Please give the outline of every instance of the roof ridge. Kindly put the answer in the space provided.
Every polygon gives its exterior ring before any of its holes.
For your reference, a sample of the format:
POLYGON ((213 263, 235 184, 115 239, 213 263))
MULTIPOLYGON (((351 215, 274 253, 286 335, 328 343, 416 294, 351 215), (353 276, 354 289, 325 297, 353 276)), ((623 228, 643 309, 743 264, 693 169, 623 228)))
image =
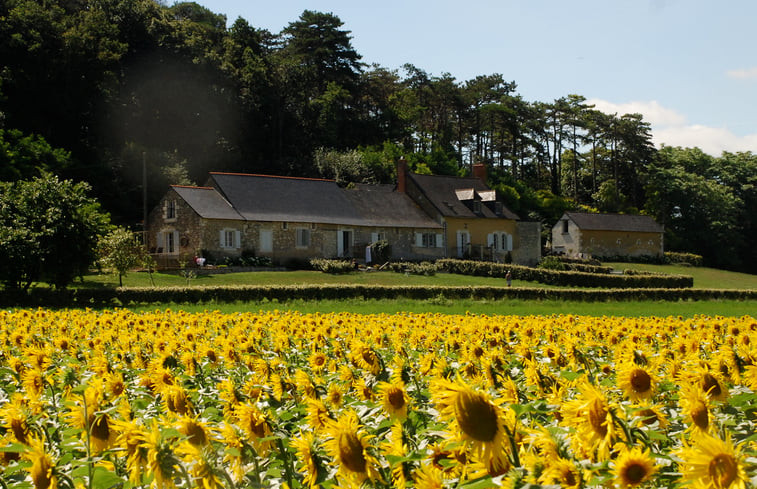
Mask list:
POLYGON ((179 188, 200 189, 215 190, 215 188, 214 187, 204 186, 182 185, 169 185, 172 187, 179 188))
POLYGON ((208 172, 212 175, 219 175, 242 176, 247 176, 267 178, 275 178, 295 180, 311 181, 334 182, 337 180, 332 179, 314 178, 304 177, 284 176, 276 175, 254 174, 245 173, 227 172, 208 172))

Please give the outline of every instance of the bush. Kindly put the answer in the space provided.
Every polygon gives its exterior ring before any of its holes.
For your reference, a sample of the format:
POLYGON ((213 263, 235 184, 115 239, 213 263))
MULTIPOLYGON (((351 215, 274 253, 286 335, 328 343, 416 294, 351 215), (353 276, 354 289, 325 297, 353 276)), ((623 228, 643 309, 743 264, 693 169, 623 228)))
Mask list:
POLYGON ((671 263, 665 255, 642 255, 638 256, 618 255, 610 255, 608 256, 596 256, 594 257, 602 262, 636 263, 645 264, 656 264, 663 265, 671 263))
POLYGON ((675 275, 648 275, 632 276, 552 270, 541 268, 534 268, 517 265, 509 265, 467 260, 444 259, 436 261, 438 270, 454 273, 477 276, 486 276, 504 278, 509 269, 514 279, 537 282, 552 285, 563 286, 586 287, 625 288, 686 288, 693 287, 693 278, 689 276, 675 275))
POLYGON ((566 270, 566 264, 561 261, 555 256, 546 256, 539 262, 538 267, 539 268, 554 270, 566 270))
POLYGON ((379 240, 379 241, 372 243, 371 246, 372 261, 375 263, 380 264, 388 262, 391 258, 392 248, 389 242, 385 240, 379 240))
POLYGON ((325 285, 273 286, 184 287, 95 289, 68 289, 34 288, 27 291, 16 289, 0 294, 0 307, 91 307, 95 306, 122 307, 131 304, 172 303, 227 303, 257 301, 332 300, 355 298, 376 299, 392 299, 403 298, 415 300, 466 299, 501 299, 591 301, 636 301, 651 300, 658 301, 703 300, 757 300, 757 290, 699 289, 664 288, 600 289, 591 290, 509 287, 398 286, 377 286, 326 284, 325 285))
POLYGON ((313 269, 321 271, 325 273, 334 274, 344 274, 349 273, 355 270, 354 265, 351 261, 315 258, 310 260, 310 264, 313 269))
POLYGON ((665 252, 664 255, 669 262, 673 264, 685 264, 696 267, 701 267, 703 264, 703 256, 691 253, 679 252, 665 252))
POLYGON ((397 273, 405 273, 413 275, 433 276, 437 273, 437 268, 435 264, 430 262, 422 262, 418 263, 412 262, 394 262, 389 265, 391 270, 397 273))

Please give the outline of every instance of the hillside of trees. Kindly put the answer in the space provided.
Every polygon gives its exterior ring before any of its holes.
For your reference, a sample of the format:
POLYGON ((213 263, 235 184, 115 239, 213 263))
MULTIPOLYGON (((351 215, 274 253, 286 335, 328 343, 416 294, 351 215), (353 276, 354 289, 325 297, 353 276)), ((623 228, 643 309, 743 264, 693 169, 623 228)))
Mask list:
POLYGON ((715 158, 695 148, 653 147, 650 126, 640 114, 604 114, 588 104, 583 96, 572 93, 553 101, 528 101, 519 96, 516 83, 495 72, 460 81, 448 74, 434 75, 411 63, 396 70, 367 63, 351 44, 352 35, 336 14, 306 11, 276 34, 256 27, 240 17, 228 26, 227 17, 193 2, 166 5, 152 0, 6 0, 0 3, 0 181, 28 180, 46 170, 68 180, 86 181, 115 222, 135 227, 142 217, 143 166, 146 170, 148 202, 152 206, 171 184, 202 184, 210 170, 335 178, 340 181, 393 182, 395 159, 404 154, 415 172, 464 175, 476 161, 487 163, 492 184, 520 216, 550 225, 567 209, 650 214, 666 227, 666 249, 703 254, 708 265, 757 272, 757 157, 751 153, 725 153, 715 158))

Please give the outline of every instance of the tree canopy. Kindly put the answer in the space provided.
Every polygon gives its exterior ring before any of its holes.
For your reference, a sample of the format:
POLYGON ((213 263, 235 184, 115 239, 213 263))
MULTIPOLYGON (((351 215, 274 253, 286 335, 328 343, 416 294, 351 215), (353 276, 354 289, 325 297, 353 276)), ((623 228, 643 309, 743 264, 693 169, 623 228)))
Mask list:
POLYGON ((509 204, 525 218, 539 219, 550 225, 558 208, 591 208, 609 211, 650 213, 666 225, 669 249, 703 253, 710 264, 757 271, 754 251, 749 243, 755 235, 754 154, 740 153, 711 157, 691 148, 654 148, 649 123, 639 114, 608 114, 598 111, 579 94, 568 94, 553 101, 528 101, 518 94, 518 84, 499 72, 460 81, 448 73, 432 74, 411 63, 396 70, 366 63, 352 44, 352 34, 336 14, 307 10, 277 33, 256 27, 243 18, 230 20, 195 2, 179 2, 169 6, 155 0, 93 0, 85 3, 65 0, 7 0, 0 3, 0 114, 0 180, 28 179, 46 170, 72 180, 89 182, 94 194, 119 224, 134 226, 141 218, 142 170, 146 161, 148 204, 154 205, 170 183, 202 183, 210 170, 304 176, 351 175, 365 181, 392 182, 394 158, 404 155, 415 171, 463 175, 478 161, 488 165, 491 185, 505 194, 509 204), (734 244, 727 260, 714 236, 734 244))

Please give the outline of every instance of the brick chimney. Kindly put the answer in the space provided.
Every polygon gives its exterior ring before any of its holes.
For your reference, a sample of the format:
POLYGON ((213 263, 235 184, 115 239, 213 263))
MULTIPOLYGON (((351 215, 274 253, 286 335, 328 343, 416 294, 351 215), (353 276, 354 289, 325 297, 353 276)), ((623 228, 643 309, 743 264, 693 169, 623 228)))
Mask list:
POLYGON ((472 168, 473 176, 477 178, 482 181, 486 185, 487 183, 487 171, 486 167, 484 163, 475 163, 472 168))
POLYGON ((400 157, 397 164, 397 191, 400 193, 406 193, 406 185, 407 173, 408 167, 407 162, 404 157, 400 157))

